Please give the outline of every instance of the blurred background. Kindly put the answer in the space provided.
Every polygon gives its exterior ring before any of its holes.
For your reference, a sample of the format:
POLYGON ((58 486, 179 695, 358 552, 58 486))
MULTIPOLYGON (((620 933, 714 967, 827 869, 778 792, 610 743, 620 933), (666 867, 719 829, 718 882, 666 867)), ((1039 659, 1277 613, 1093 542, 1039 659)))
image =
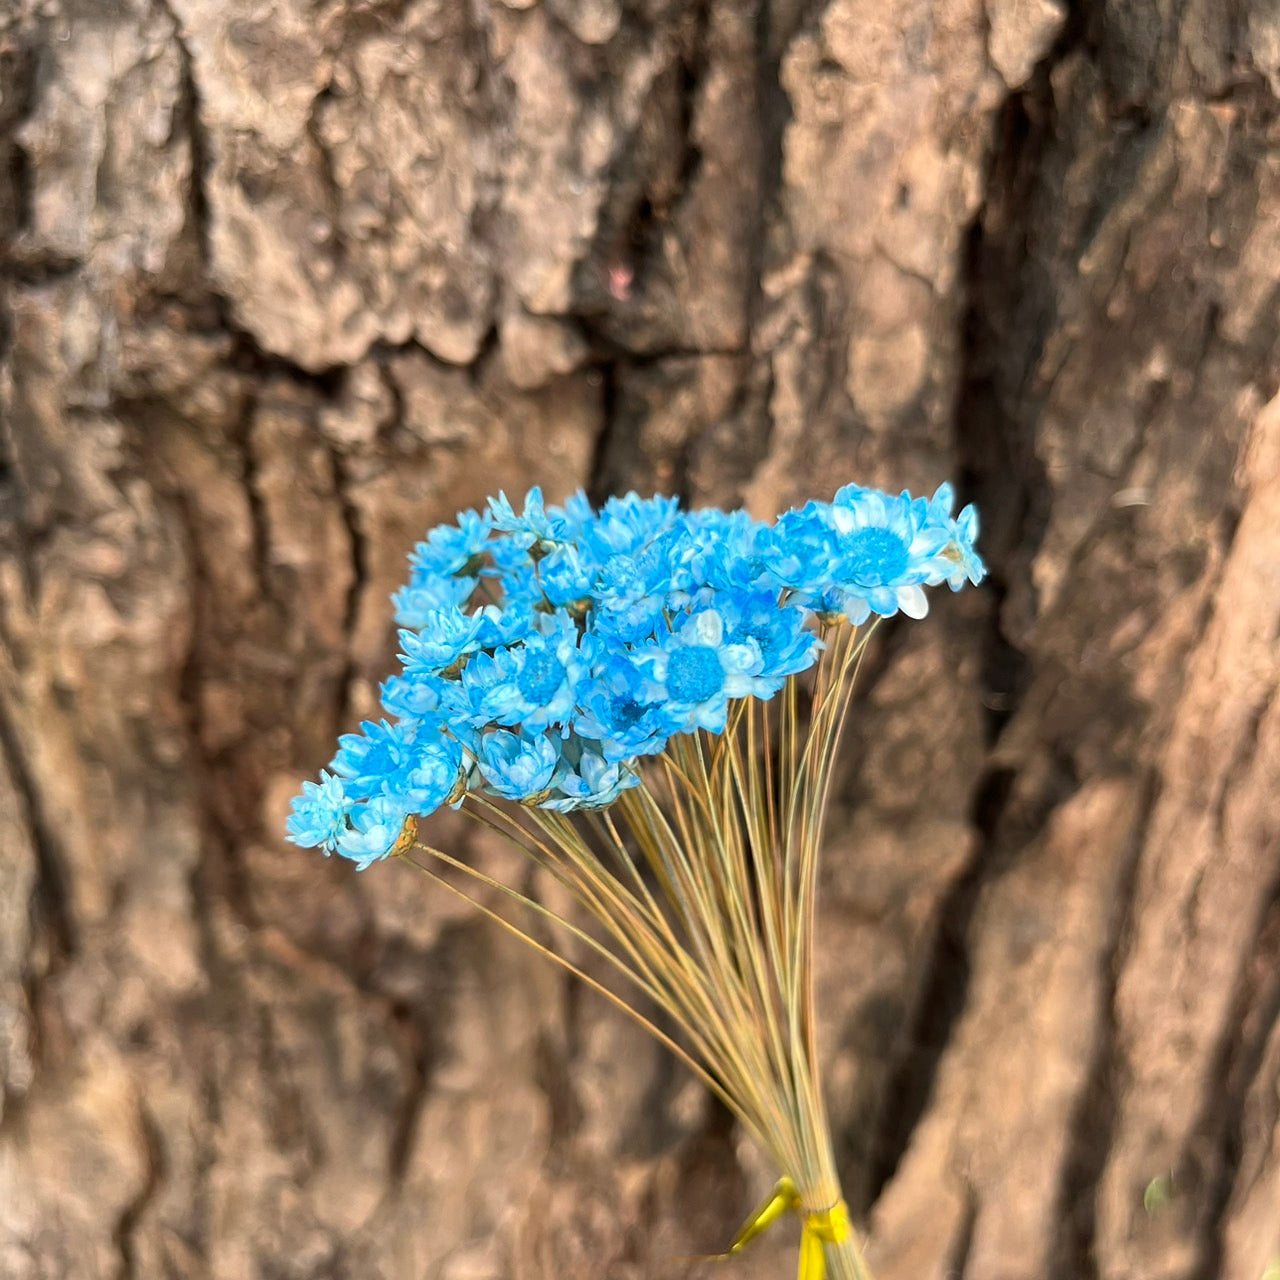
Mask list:
MULTIPOLYGON (((936 603, 927 622, 886 628, 866 672, 825 863, 821 994, 830 1092, 846 1189, 882 1280, 1262 1280, 1280 1257, 1280 16, 1267 0, 5 0, 0 16, 0 1269, 5 1280, 656 1279, 696 1273, 684 1255, 721 1249, 774 1175, 677 1064, 593 996, 400 867, 355 873, 281 841, 288 799, 375 702, 395 651, 388 598, 423 530, 496 491, 669 492, 766 516, 850 481, 927 493, 948 477, 981 509, 990 583, 936 603)), ((722 1272, 755 1280, 793 1274, 796 1227, 788 1223, 722 1272)), ((510 857, 445 817, 435 837, 500 872, 510 857)))

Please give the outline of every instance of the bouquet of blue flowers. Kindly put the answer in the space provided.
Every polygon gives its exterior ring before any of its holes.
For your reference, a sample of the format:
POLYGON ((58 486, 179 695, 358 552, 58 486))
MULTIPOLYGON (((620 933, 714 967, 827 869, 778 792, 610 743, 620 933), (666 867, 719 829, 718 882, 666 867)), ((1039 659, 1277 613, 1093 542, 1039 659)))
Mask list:
POLYGON ((674 498, 614 498, 596 511, 581 493, 555 508, 534 488, 518 512, 504 495, 434 531, 412 552, 410 583, 394 597, 404 665, 381 689, 386 718, 341 738, 334 761, 295 801, 287 829, 293 842, 350 858, 361 870, 388 856, 411 863, 565 966, 625 1010, 685 1061, 771 1156, 780 1174, 777 1187, 729 1246, 733 1254, 780 1215, 793 1210, 802 1218, 801 1280, 867 1280, 868 1271, 841 1195, 819 1079, 812 978, 818 859, 833 767, 859 661, 875 622, 899 613, 923 618, 928 587, 981 581, 974 509, 954 515, 949 485, 925 500, 851 485, 765 524, 740 511, 682 510, 674 498), (446 804, 503 834, 579 904, 572 919, 427 842, 421 819, 446 804), (559 927, 559 937, 599 958, 598 977, 532 935, 538 917, 559 927), (643 1010, 661 1009, 663 1026, 643 1010))

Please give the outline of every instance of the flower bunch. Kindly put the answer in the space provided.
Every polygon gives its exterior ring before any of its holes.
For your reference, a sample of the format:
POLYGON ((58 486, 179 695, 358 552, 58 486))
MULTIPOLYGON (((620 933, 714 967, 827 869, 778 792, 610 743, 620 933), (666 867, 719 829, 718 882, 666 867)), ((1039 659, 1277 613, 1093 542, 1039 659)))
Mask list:
POLYGON ((953 590, 983 577, 972 507, 952 518, 953 491, 945 484, 928 500, 847 485, 829 502, 811 502, 768 525, 740 511, 682 511, 674 498, 614 498, 596 512, 581 493, 560 507, 544 505, 539 489, 530 491, 519 513, 504 495, 434 531, 413 550, 410 583, 393 598, 400 633, 402 670, 381 689, 386 718, 343 736, 329 769, 295 801, 288 828, 290 840, 352 858, 362 869, 396 849, 407 818, 461 803, 472 793, 560 811, 606 807, 640 781, 640 759, 664 753, 673 737, 701 730, 721 734, 735 699, 772 699, 790 678, 812 666, 824 645, 814 626, 928 612, 924 588, 946 582, 953 590))
POLYGON ((518 513, 504 495, 432 532, 412 553, 410 582, 395 597, 403 668, 381 689, 385 718, 342 738, 331 766, 295 800, 289 838, 354 860, 361 869, 389 855, 410 863, 613 1001, 679 1056, 730 1109, 779 1166, 778 1185, 729 1246, 734 1254, 785 1211, 802 1219, 800 1280, 870 1280, 840 1192, 819 1078, 813 972, 819 850, 835 760, 870 622, 896 614, 925 615, 927 587, 980 581, 973 508, 955 514, 948 485, 926 500, 848 485, 830 502, 811 502, 767 524, 738 511, 683 511, 673 499, 612 498, 597 512, 581 494, 553 508, 533 489, 518 513), (418 819, 445 804, 499 832, 570 894, 580 912, 559 915, 526 889, 501 882, 424 840, 418 819), (548 945, 526 924, 531 915, 550 923, 577 946, 548 945), (584 948, 603 963, 603 977, 574 961, 584 948))

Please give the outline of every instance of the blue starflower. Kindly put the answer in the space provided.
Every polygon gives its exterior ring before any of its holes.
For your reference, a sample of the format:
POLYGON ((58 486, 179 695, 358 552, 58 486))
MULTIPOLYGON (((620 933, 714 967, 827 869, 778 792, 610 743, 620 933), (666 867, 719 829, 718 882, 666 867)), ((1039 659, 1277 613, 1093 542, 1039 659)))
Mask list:
POLYGON ((757 645, 727 643, 724 620, 718 611, 711 609, 681 617, 673 629, 636 653, 636 660, 656 691, 666 696, 669 713, 679 718, 682 733, 701 728, 718 733, 724 729, 729 700, 758 692, 765 695, 773 691, 768 680, 759 678, 763 666, 757 645))
POLYGON ((545 507, 540 487, 534 486, 527 494, 522 515, 517 515, 504 491, 489 501, 489 512, 494 528, 510 535, 516 545, 529 547, 537 543, 557 541, 557 533, 545 507))
POLYGON ((416 721, 434 717, 447 718, 455 704, 457 687, 456 682, 443 677, 416 673, 391 676, 380 688, 380 699, 383 709, 401 721, 416 721))
POLYGON ((428 623, 420 631, 400 630, 399 637, 403 650, 400 656, 407 673, 430 675, 437 674, 450 668, 463 656, 475 651, 480 646, 479 635, 484 620, 474 614, 466 614, 455 607, 435 611, 430 615, 428 623))
POLYGON ((792 597, 820 612, 827 612, 834 588, 836 571, 840 558, 837 533, 831 519, 831 505, 811 501, 802 508, 785 513, 761 538, 761 557, 767 567, 766 581, 784 590, 792 597))
POLYGON ((597 569, 594 564, 570 543, 562 543, 554 547, 538 564, 535 576, 542 594, 549 604, 558 608, 579 603, 591 598, 597 569))
POLYGON ((781 687, 786 678, 805 670, 816 662, 823 644, 806 626, 805 611, 797 605, 779 604, 775 593, 765 592, 729 593, 720 610, 728 627, 726 639, 729 644, 755 644, 762 662, 758 681, 753 690, 756 696, 770 696, 762 691, 763 682, 768 682, 771 694, 781 687))
POLYGON ((582 540, 595 559, 603 561, 614 555, 628 555, 636 553, 663 534, 677 528, 681 519, 678 499, 659 495, 645 500, 632 491, 622 497, 610 497, 593 521, 583 529, 582 540))
POLYGON ((520 646, 494 651, 492 655, 481 655, 462 673, 462 684, 478 721, 508 725, 523 724, 526 729, 539 729, 555 724, 568 724, 576 705, 576 689, 589 676, 591 640, 580 638, 573 620, 566 612, 544 618, 538 631, 531 632, 520 646))
POLYGON ((938 556, 939 566, 934 583, 946 581, 952 591, 959 591, 967 582, 978 585, 986 575, 986 566, 976 550, 976 541, 979 529, 977 511, 973 505, 966 505, 953 520, 951 513, 954 502, 954 492, 951 485, 944 483, 936 491, 927 505, 926 519, 935 526, 946 531, 949 539, 938 556))
POLYGON ((584 686, 574 727, 575 733, 596 743, 603 758, 612 762, 659 754, 681 723, 659 690, 648 689, 656 694, 657 701, 645 701, 647 683, 636 663, 628 655, 612 653, 598 665, 592 679, 584 686))
POLYGON ((876 490, 847 486, 838 492, 830 510, 830 520, 838 535, 840 559, 834 575, 836 587, 844 593, 845 612, 855 626, 872 613, 888 617, 900 610, 915 619, 925 616, 929 607, 922 587, 937 571, 936 558, 948 540, 947 532, 921 519, 908 493, 896 499, 876 490))
POLYGON ((492 794, 525 803, 537 804, 549 793, 556 770, 561 761, 560 753, 547 734, 518 734, 502 730, 496 730, 485 735, 479 743, 478 769, 492 794))
POLYGON ((717 509, 690 512, 686 518, 688 537, 688 576, 695 589, 710 588, 712 599, 715 592, 723 590, 750 590, 779 585, 771 579, 767 556, 770 530, 761 522, 755 520, 745 511, 724 512, 717 509))
POLYGON ((409 763, 413 753, 412 735, 401 725, 394 725, 384 720, 379 723, 363 721, 360 733, 340 735, 338 752, 330 766, 332 772, 342 778, 346 794, 351 798, 366 798, 383 792, 384 784, 409 763))
POLYGON ((294 798, 287 824, 288 839, 299 846, 322 848, 327 855, 336 849, 338 837, 345 831, 351 806, 340 778, 322 770, 319 783, 303 782, 303 795, 294 798))
POLYGON ((417 586, 422 579, 474 571, 473 565, 483 554, 493 526, 489 514, 469 510, 459 514, 456 526, 442 525, 431 531, 423 542, 418 543, 409 558, 412 571, 411 586, 417 586))
POLYGON ((511 601, 503 605, 486 605, 476 610, 473 616, 481 622, 476 636, 479 648, 491 650, 508 647, 522 641, 535 631, 538 616, 526 601, 511 601))
POLYGON ((580 543, 589 531, 597 521, 597 513, 586 493, 581 488, 568 497, 558 512, 558 528, 565 541, 580 543))
POLYGON ((623 791, 640 784, 640 777, 636 771, 624 764, 608 760, 597 752, 585 748, 573 769, 558 776, 556 786, 559 795, 542 802, 542 807, 560 811, 603 808, 613 803, 623 791))
POLYGON ((455 737, 440 733, 424 744, 418 745, 407 765, 389 783, 389 794, 414 814, 422 815, 429 814, 451 799, 459 789, 462 766, 462 749, 455 737))
POLYGON ((596 627, 622 643, 633 644, 666 627, 665 610, 681 584, 677 576, 684 533, 671 528, 635 552, 611 554, 601 565, 595 589, 595 598, 599 614, 596 627))
POLYGON ((415 581, 392 595, 395 621, 401 626, 416 630, 431 627, 435 614, 443 610, 460 610, 468 604, 474 592, 478 579, 471 577, 436 574, 415 576, 415 581))
POLYGON ((388 796, 380 795, 365 803, 357 804, 352 810, 350 826, 338 836, 336 851, 357 864, 357 870, 365 870, 374 862, 386 857, 399 840, 410 812, 402 803, 388 796))

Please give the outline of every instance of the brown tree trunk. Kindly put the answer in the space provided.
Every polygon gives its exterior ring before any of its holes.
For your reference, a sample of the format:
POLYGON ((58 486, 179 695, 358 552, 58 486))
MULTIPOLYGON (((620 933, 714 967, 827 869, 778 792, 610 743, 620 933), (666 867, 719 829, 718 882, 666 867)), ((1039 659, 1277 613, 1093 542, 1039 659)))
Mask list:
MULTIPOLYGON (((394 652, 387 598, 420 531, 498 489, 661 489, 766 513, 850 479, 922 491, 951 476, 982 508, 992 582, 887 635, 868 674, 826 868, 822 998, 845 1183, 881 1280, 1258 1280, 1280 1252, 1280 44, 1274 0, 532 0, 12 0, 0 20, 0 868, 0 1277, 499 1279, 683 1276, 682 1255, 722 1248, 770 1172, 666 1055, 600 1003, 398 867, 357 874, 281 842, 287 799, 375 699, 394 652)), ((743 1278, 789 1275, 795 1239, 781 1229, 732 1265, 743 1278)), ((505 856, 443 821, 437 837, 497 866, 505 856)))

